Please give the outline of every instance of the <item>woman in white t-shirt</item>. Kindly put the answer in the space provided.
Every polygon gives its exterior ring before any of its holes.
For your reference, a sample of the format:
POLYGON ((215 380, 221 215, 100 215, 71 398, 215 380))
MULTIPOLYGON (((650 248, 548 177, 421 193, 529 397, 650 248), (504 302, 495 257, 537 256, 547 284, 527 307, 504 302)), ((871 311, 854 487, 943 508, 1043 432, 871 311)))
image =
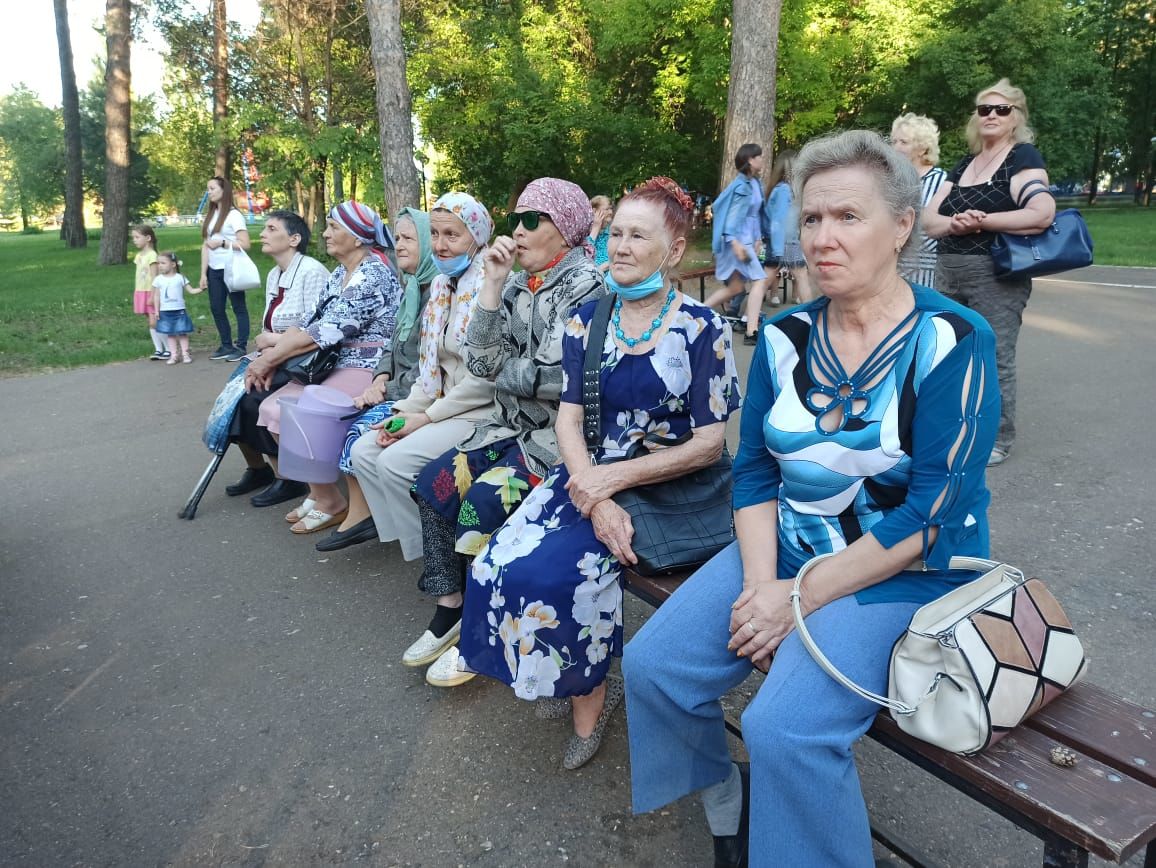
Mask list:
POLYGON ((211 312, 220 338, 220 346, 210 357, 215 360, 237 361, 246 354, 250 328, 245 292, 230 292, 224 280, 224 271, 235 249, 250 250, 250 240, 244 217, 233 205, 233 191, 231 183, 225 178, 215 176, 208 181, 207 190, 210 205, 202 226, 202 245, 200 289, 208 289, 211 312), (231 304, 237 324, 237 339, 234 343, 226 308, 227 301, 231 304))

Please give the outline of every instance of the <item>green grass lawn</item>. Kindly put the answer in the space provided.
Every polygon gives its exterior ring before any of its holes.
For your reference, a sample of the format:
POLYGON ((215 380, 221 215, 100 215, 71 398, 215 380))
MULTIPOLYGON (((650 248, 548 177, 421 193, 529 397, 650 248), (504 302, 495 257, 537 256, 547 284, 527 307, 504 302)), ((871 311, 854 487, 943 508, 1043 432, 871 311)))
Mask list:
MULTIPOLYGON (((99 240, 83 250, 67 250, 53 232, 40 235, 0 233, 0 376, 105 363, 145 357, 153 351, 145 318, 132 313, 133 265, 98 266, 99 240)), ((1113 204, 1081 209, 1093 235, 1096 264, 1156 266, 1156 209, 1113 204)), ((182 271, 195 283, 199 276, 200 239, 198 227, 162 228, 157 235, 162 250, 175 249, 183 262, 182 271)), ((205 293, 187 296, 189 312, 199 331, 191 341, 195 353, 213 349, 218 344, 205 293)), ((694 240, 682 266, 687 272, 711 264, 709 233, 702 233, 694 240)), ((263 293, 260 289, 249 292, 249 309, 255 327, 263 306, 263 293)), ((270 260, 258 253, 254 257, 263 275, 273 266, 270 260)))
MULTIPOLYGON (((0 375, 8 376, 38 370, 76 367, 145 357, 153 351, 146 317, 133 314, 134 265, 99 266, 99 240, 90 240, 88 248, 74 251, 64 247, 54 232, 34 236, 0 232, 0 375)), ((176 250, 183 264, 181 270, 195 286, 200 276, 200 234, 197 226, 159 229, 158 240, 161 250, 176 250)), ((199 332, 190 338, 194 350, 216 349, 217 337, 209 310, 207 293, 186 296, 188 310, 199 332)), ((255 325, 263 307, 263 289, 248 292, 250 314, 255 325)), ((273 263, 258 253, 254 258, 264 276, 273 263)), ((136 253, 130 242, 130 257, 136 253)))

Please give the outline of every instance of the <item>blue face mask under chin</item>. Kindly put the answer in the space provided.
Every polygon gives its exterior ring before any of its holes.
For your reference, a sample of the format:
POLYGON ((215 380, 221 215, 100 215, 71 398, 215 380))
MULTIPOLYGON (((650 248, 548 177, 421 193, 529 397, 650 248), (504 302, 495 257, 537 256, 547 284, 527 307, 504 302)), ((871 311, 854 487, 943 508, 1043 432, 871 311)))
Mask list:
POLYGON ((466 252, 453 257, 443 259, 435 255, 432 258, 434 265, 441 274, 451 277, 456 277, 462 274, 469 266, 473 258, 473 254, 466 252))
POLYGON ((613 278, 612 269, 608 270, 605 275, 605 281, 608 287, 625 301, 633 301, 645 298, 664 288, 666 283, 662 273, 662 268, 670 254, 670 248, 657 269, 649 276, 638 283, 628 286, 621 285, 613 278))

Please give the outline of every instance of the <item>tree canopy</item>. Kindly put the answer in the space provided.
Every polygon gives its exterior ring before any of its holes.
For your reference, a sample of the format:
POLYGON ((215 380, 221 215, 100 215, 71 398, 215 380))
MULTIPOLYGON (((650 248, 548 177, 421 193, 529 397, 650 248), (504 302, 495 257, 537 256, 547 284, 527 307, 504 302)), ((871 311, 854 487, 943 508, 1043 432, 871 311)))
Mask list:
MULTIPOLYGON (((669 174, 690 189, 712 195, 719 185, 731 61, 733 0, 400 0, 402 32, 419 149, 430 156, 434 193, 453 187, 469 189, 498 211, 510 206, 523 184, 540 175, 568 176, 592 193, 619 194, 648 175, 669 174)), ((795 147, 829 130, 863 126, 884 132, 902 110, 929 115, 940 125, 942 162, 948 166, 965 153, 963 130, 977 90, 1006 76, 1026 91, 1033 125, 1053 179, 1081 184, 1106 174, 1135 186, 1152 173, 1152 137, 1156 129, 1156 18, 1143 0, 793 0, 782 7, 778 48, 772 149, 795 147)), ((343 0, 260 0, 261 22, 253 33, 227 29, 228 118, 213 124, 214 28, 207 6, 186 0, 137 0, 137 21, 147 14, 166 42, 165 108, 155 117, 140 102, 134 104, 132 209, 193 210, 215 165, 219 134, 236 148, 251 149, 275 204, 293 207, 317 222, 331 200, 354 195, 380 207, 384 202, 370 35, 364 5, 343 0)), ((7 209, 52 209, 59 204, 59 154, 42 147, 24 149, 18 128, 59 130, 58 117, 19 89, 3 98, 1 117, 28 116, 0 137, 0 180, 7 209)), ((82 96, 87 187, 98 194, 102 148, 89 139, 99 118, 97 90, 82 96)))

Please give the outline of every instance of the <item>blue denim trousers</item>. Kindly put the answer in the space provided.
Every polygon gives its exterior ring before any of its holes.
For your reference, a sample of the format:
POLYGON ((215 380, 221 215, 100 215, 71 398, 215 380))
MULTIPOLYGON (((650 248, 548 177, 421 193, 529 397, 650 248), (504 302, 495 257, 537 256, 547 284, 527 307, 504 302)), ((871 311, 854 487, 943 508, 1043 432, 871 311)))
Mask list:
MULTIPOLYGON (((793 631, 779 648, 766 679, 742 716, 743 737, 751 759, 750 866, 791 866, 795 868, 873 867, 869 822, 851 747, 870 726, 878 707, 843 688, 820 669, 793 631)), ((751 674, 751 663, 727 650, 731 606, 742 590, 742 560, 735 542, 697 572, 649 620, 625 648, 622 666, 625 678, 634 812, 648 812, 727 778, 731 762, 719 698, 751 674)), ((846 596, 813 613, 806 621, 817 643, 836 667, 870 691, 886 693, 890 648, 919 607, 917 603, 860 603, 846 596)))
POLYGON ((231 325, 227 315, 226 303, 231 304, 237 323, 237 335, 236 346, 243 347, 247 345, 250 331, 250 322, 245 292, 230 293, 225 282, 223 269, 208 268, 207 273, 208 292, 211 312, 219 337, 221 346, 227 348, 234 345, 231 336, 231 325))

